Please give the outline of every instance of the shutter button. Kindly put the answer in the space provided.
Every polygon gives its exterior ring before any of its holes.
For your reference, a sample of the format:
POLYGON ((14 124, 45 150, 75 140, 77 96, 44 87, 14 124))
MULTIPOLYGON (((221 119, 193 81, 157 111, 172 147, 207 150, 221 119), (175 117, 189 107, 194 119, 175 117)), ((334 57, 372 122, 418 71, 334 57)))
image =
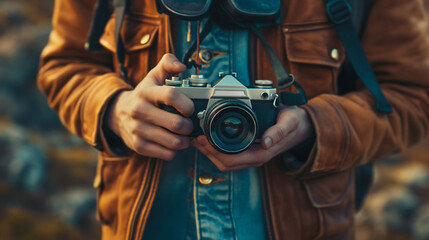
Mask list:
POLYGON ((205 173, 201 175, 200 174, 199 181, 202 185, 210 185, 213 181, 213 177, 206 173, 205 173))

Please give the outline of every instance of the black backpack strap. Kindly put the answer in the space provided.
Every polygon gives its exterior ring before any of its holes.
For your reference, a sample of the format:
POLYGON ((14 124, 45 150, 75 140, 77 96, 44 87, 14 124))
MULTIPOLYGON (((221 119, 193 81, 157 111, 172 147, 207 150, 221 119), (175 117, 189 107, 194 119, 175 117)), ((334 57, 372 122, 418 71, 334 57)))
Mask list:
POLYGON ((352 9, 352 21, 356 31, 356 32, 360 38, 365 26, 371 7, 371 0, 347 0, 350 5, 351 5, 352 9))
MULTIPOLYGON (((357 212, 363 207, 364 200, 367 195, 369 191, 374 177, 373 170, 373 163, 370 162, 366 164, 358 166, 354 168, 355 174, 355 211, 357 212)), ((360 38, 366 25, 367 18, 369 14, 371 6, 371 0, 348 0, 348 1, 352 7, 352 20, 357 34, 360 38)), ((347 57, 344 63, 342 64, 340 74, 338 80, 338 84, 339 94, 345 94, 352 91, 356 91, 355 81, 358 77, 348 57, 347 57)))
MULTIPOLYGON (((361 39, 371 8, 371 0, 347 0, 350 4, 352 8, 352 21, 356 31, 360 39, 361 39)), ((346 58, 341 66, 340 72, 338 78, 338 94, 343 95, 352 91, 356 91, 356 81, 358 77, 347 55, 346 58)))
POLYGON ((120 70, 123 77, 127 80, 127 74, 126 70, 124 66, 125 52, 125 50, 123 42, 121 35, 121 30, 124 18, 128 5, 129 0, 114 0, 115 25, 115 33, 114 31, 115 36, 116 46, 116 56, 120 66, 120 70))
POLYGON ((99 40, 104 32, 107 23, 112 13, 112 11, 109 5, 111 0, 98 0, 95 6, 91 25, 90 30, 87 41, 84 48, 88 51, 100 51, 104 49, 99 42, 99 40))
POLYGON ((346 50, 349 59, 361 80, 369 90, 376 100, 376 108, 382 113, 392 113, 392 107, 383 94, 367 57, 354 27, 352 20, 352 9, 349 3, 345 0, 325 0, 327 13, 330 19, 335 25, 339 36, 346 50))
POLYGON ((115 28, 116 54, 117 60, 118 60, 121 73, 125 80, 127 81, 127 74, 126 70, 124 66, 125 52, 126 53, 121 35, 121 30, 126 11, 130 0, 113 0, 113 11, 111 9, 109 5, 111 0, 98 0, 94 10, 94 13, 90 30, 87 42, 85 48, 89 51, 98 51, 104 49, 99 42, 99 40, 103 33, 104 33, 105 27, 112 13, 113 12, 115 13, 115 28))

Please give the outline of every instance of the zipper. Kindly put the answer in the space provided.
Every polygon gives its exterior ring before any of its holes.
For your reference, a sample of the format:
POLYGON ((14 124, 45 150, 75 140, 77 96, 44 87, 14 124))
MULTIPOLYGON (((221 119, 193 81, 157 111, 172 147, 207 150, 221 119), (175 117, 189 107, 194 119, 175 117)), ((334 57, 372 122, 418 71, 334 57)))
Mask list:
POLYGON ((265 172, 267 168, 267 165, 262 166, 264 167, 259 168, 260 185, 263 205, 264 211, 265 220, 268 237, 269 240, 274 240, 274 231, 272 222, 272 218, 270 210, 270 208, 268 200, 268 196, 267 185, 266 174, 265 172))
MULTIPOLYGON (((133 214, 131 222, 129 229, 129 235, 128 240, 132 240, 135 238, 136 234, 136 228, 139 216, 140 216, 144 203, 147 198, 149 193, 149 189, 151 185, 149 181, 151 180, 156 168, 156 159, 151 159, 148 168, 146 179, 146 181, 140 193, 141 193, 137 201, 137 204, 135 209, 133 212, 133 214)), ((142 183, 144 181, 144 177, 143 179, 142 183)))

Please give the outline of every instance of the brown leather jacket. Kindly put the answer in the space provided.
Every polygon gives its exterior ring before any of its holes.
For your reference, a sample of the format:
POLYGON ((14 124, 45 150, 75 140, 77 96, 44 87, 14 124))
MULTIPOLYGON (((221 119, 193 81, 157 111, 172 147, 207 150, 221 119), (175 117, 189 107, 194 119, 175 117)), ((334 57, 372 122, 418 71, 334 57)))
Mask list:
MULTIPOLYGON (((344 49, 325 13, 324 0, 284 0, 284 9, 281 24, 263 29, 265 35, 288 70, 293 73, 303 86, 311 99, 305 107, 313 121, 317 137, 306 166, 295 172, 287 172, 282 166, 283 156, 271 161, 260 169, 264 185, 267 220, 271 237, 277 239, 354 239, 354 174, 353 167, 398 152, 422 139, 429 132, 429 49, 425 34, 425 19, 422 0, 373 0, 371 13, 363 35, 363 44, 385 95, 394 108, 392 115, 380 114, 374 109, 374 99, 365 88, 342 96, 337 95, 337 81, 340 67, 345 57, 344 49), (339 59, 330 58, 331 52, 334 48, 339 50, 339 59)), ((56 110, 65 126, 90 144, 101 149, 94 186, 99 189, 97 214, 102 224, 103 239, 141 239, 146 220, 154 198, 162 165, 162 161, 131 154, 127 156, 115 156, 108 147, 100 126, 108 101, 119 91, 133 88, 121 79, 114 56, 115 48, 113 33, 114 19, 110 20, 101 41, 106 50, 100 53, 87 53, 84 48, 95 0, 56 0, 53 21, 53 30, 48 44, 42 54, 38 83, 41 90, 47 97, 51 107, 56 110)), ((127 53, 125 63, 132 84, 137 84, 160 59, 163 54, 170 51, 169 43, 170 25, 169 18, 157 13, 154 1, 132 1, 131 9, 126 17, 123 31, 127 53)), ((275 79, 261 46, 257 44, 255 54, 256 73, 259 79, 275 79)))

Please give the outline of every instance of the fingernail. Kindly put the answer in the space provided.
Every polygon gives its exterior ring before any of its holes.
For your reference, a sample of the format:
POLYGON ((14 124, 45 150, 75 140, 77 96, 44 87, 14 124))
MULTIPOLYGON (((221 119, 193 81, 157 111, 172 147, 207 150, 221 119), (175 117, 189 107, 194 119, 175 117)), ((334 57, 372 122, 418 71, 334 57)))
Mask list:
POLYGON ((264 138, 263 142, 266 148, 270 148, 272 145, 272 139, 269 137, 265 137, 267 138, 264 138))
POLYGON ((174 61, 173 64, 177 67, 182 67, 183 64, 182 63, 178 61, 174 61))

